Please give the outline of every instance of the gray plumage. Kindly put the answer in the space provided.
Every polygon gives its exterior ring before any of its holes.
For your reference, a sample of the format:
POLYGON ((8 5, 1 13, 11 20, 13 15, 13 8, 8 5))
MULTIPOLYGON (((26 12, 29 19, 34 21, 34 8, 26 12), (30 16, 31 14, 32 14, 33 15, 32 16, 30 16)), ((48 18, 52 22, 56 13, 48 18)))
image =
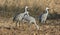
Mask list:
POLYGON ((30 16, 25 15, 24 17, 24 21, 25 20, 29 23, 34 23, 37 28, 38 30, 39 28, 39 27, 36 23, 36 22, 35 18, 29 15, 30 16))
POLYGON ((41 23, 45 23, 48 15, 48 9, 50 8, 46 7, 46 13, 43 13, 40 17, 41 23))
POLYGON ((25 12, 24 13, 20 13, 20 14, 14 16, 13 21, 13 22, 16 21, 16 27, 17 25, 18 21, 20 26, 20 23, 23 19, 24 16, 27 15, 29 16, 29 12, 27 10, 28 7, 26 5, 25 10, 25 12))

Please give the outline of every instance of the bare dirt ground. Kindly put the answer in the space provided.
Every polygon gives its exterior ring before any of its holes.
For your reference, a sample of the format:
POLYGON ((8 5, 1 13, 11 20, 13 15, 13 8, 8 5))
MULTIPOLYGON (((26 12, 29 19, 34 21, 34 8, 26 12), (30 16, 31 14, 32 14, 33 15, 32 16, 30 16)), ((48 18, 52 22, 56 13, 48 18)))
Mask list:
POLYGON ((21 23, 19 28, 19 24, 16 28, 15 26, 15 22, 13 23, 11 18, 1 18, 0 16, 0 35, 60 35, 60 20, 47 20, 47 22, 45 24, 37 23, 39 25, 40 29, 38 31, 36 28, 34 24, 31 24, 29 27, 29 23, 21 23))

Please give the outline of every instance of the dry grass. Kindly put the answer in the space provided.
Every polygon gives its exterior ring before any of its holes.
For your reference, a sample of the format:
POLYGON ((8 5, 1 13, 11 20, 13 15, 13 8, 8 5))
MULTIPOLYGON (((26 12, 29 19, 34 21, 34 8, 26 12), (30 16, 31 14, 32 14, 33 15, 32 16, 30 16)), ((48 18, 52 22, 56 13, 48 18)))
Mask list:
POLYGON ((1 10, 8 11, 13 11, 13 12, 17 11, 15 12, 19 11, 20 12, 26 5, 30 7, 28 8, 32 11, 29 12, 33 11, 31 12, 37 12, 35 11, 40 12, 41 12, 45 10, 46 7, 49 7, 50 9, 50 13, 52 13, 56 12, 60 13, 60 1, 54 0, 0 0, 0 12, 1 10))
POLYGON ((60 21, 60 20, 47 20, 47 23, 43 24, 37 22, 38 26, 39 24, 40 29, 38 31, 36 28, 34 24, 31 24, 29 27, 29 23, 23 23, 25 24, 21 23, 19 28, 19 24, 16 28, 15 25, 15 23, 13 23, 11 18, 6 19, 8 18, 0 18, 0 35, 60 35, 60 23, 59 25, 60 21))
MULTIPOLYGON (((45 0, 0 0, 0 12, 3 11, 2 13, 5 15, 6 15, 11 16, 12 14, 12 16, 16 14, 17 13, 18 13, 24 12, 24 8, 26 5, 30 8, 29 9, 28 11, 30 12, 31 15, 32 13, 32 16, 37 16, 38 15, 45 10, 46 7, 49 7, 50 9, 49 13, 52 13, 57 12, 59 15, 60 11, 60 6, 58 1, 54 0, 47 0, 49 1, 45 0)), ((7 16, 5 16, 5 17, 6 17, 7 16)))
MULTIPOLYGON (((32 16, 37 17, 41 12, 43 12, 47 6, 50 8, 50 13, 54 13, 54 12, 57 12, 57 15, 59 15, 60 14, 60 1, 59 0, 57 1, 57 0, 0 0, 0 35, 60 35, 60 20, 56 19, 56 20, 54 20, 52 19, 52 20, 47 20, 47 23, 44 24, 38 23, 38 20, 37 23, 39 25, 40 29, 38 30, 36 28, 34 24, 32 24, 29 26, 29 23, 24 23, 24 24, 22 23, 20 24, 20 27, 18 27, 19 25, 17 27, 15 27, 15 23, 12 22, 12 18, 16 14, 18 13, 24 12, 24 7, 27 5, 30 8, 28 10, 30 12, 30 15, 32 15, 32 16)), ((54 17, 59 17, 55 15, 55 16, 52 14, 53 15, 52 17, 54 18, 54 17), (54 17, 53 16, 54 16, 54 17)))

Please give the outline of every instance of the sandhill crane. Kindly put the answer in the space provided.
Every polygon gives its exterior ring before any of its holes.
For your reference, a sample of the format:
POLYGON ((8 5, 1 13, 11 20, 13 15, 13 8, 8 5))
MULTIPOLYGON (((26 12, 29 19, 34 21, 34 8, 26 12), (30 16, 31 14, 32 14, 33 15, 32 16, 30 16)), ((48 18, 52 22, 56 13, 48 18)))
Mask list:
POLYGON ((25 8, 25 13, 26 11, 28 16, 29 16, 29 12, 27 11, 28 7, 27 5, 25 8))
POLYGON ((32 24, 30 23, 34 23, 38 30, 39 28, 39 27, 36 23, 36 22, 35 18, 29 15, 30 16, 25 15, 24 17, 24 21, 25 19, 28 23, 32 24))
POLYGON ((24 16, 25 15, 29 15, 29 12, 27 10, 28 6, 25 7, 25 12, 24 13, 20 13, 20 14, 14 16, 13 21, 13 22, 16 21, 16 27, 17 25, 18 21, 20 26, 20 23, 22 20, 24 16))
POLYGON ((41 18, 38 20, 41 20, 41 23, 45 23, 48 15, 48 9, 50 8, 46 7, 46 13, 41 14, 39 18, 41 18))

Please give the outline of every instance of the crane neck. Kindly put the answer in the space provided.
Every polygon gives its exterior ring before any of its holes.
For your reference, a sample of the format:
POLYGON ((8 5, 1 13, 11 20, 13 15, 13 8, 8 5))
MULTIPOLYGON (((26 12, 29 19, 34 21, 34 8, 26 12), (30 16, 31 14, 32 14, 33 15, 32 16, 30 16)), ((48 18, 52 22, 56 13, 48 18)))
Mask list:
POLYGON ((25 8, 25 12, 27 12, 27 8, 25 8))
POLYGON ((25 12, 24 13, 25 15, 29 15, 29 11, 28 13, 27 8, 25 8, 25 12))
POLYGON ((48 10, 46 10, 47 15, 48 14, 48 10))

